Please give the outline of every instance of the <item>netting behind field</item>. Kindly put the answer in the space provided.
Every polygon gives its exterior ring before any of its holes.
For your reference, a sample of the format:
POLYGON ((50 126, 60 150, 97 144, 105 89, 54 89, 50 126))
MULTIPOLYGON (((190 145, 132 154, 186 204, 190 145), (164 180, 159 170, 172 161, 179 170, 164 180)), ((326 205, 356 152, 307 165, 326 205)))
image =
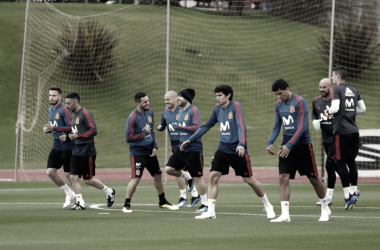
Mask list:
MULTIPOLYGON (((196 94, 193 104, 199 108, 204 124, 216 102, 214 91, 215 85, 230 84, 234 90, 234 99, 242 104, 247 130, 248 149, 253 167, 276 167, 278 158, 266 154, 265 144, 273 125, 276 98, 270 88, 275 79, 282 78, 289 82, 292 91, 305 98, 309 105, 310 113, 312 99, 319 95, 318 84, 322 78, 328 77, 329 66, 321 55, 319 38, 330 34, 331 3, 327 1, 312 1, 311 6, 301 6, 285 0, 275 1, 256 10, 248 7, 247 2, 235 1, 218 5, 214 2, 209 3, 216 8, 184 8, 173 5, 168 8, 165 2, 155 1, 153 5, 142 2, 138 5, 121 5, 120 9, 94 16, 77 17, 63 13, 50 4, 29 2, 25 44, 21 102, 19 118, 19 146, 18 151, 21 180, 28 180, 44 175, 47 157, 52 145, 52 135, 42 133, 42 125, 47 122, 48 88, 53 85, 61 87, 65 95, 75 90, 81 97, 81 105, 93 113, 99 132, 95 139, 98 153, 97 168, 121 168, 130 167, 128 145, 125 140, 125 122, 130 112, 136 108, 133 96, 138 90, 147 93, 155 114, 154 120, 157 125, 165 107, 163 97, 167 90, 179 91, 184 88, 195 88, 196 94)), ((379 72, 379 67, 376 62, 348 81, 358 89, 366 103, 367 113, 359 116, 357 120, 360 129, 377 129, 380 118, 375 114, 379 72)), ((359 164, 359 168, 377 171, 379 167, 379 130, 370 130, 375 133, 367 136, 361 152, 361 160, 367 164, 359 164)), ((370 28, 371 22, 377 21, 379 11, 374 6, 362 7, 360 12, 352 13, 352 2, 337 1, 336 11, 342 23, 360 19, 364 14, 370 21, 365 24, 370 28)), ((208 166, 219 142, 219 126, 215 126, 203 138, 205 166, 208 166)), ((160 165, 165 166, 165 133, 156 132, 159 149, 158 154, 160 165)), ((318 166, 321 166, 320 134, 310 126, 318 166)), ((73 8, 85 8, 85 5, 72 4, 73 8)), ((281 133, 275 145, 281 144, 281 133)), ((379 36, 377 32, 374 38, 378 43, 379 36)), ((343 53, 350 52, 348 47, 343 53)))

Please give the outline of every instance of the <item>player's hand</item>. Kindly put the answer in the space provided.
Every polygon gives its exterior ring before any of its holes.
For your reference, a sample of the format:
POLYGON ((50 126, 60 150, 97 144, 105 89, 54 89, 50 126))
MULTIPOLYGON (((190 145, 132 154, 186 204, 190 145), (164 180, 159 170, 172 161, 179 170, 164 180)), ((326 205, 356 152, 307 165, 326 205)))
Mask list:
POLYGON ((268 145, 270 146, 267 146, 266 151, 267 149, 268 154, 275 155, 273 145, 268 145))
POLYGON ((183 151, 185 147, 189 145, 190 143, 189 139, 188 141, 187 139, 186 141, 182 143, 180 147, 180 151, 183 151))
POLYGON ((59 139, 61 142, 65 142, 67 137, 65 133, 61 133, 63 134, 59 137, 59 139))
POLYGON ((159 131, 161 131, 162 127, 162 125, 160 124, 155 128, 159 131))
POLYGON ((74 140, 78 138, 79 137, 77 133, 75 133, 71 132, 69 135, 70 140, 74 140))
POLYGON ((149 135, 151 132, 151 128, 149 124, 147 123, 144 128, 148 133, 149 135))
POLYGON ((281 156, 279 157, 286 158, 287 158, 290 152, 290 149, 288 148, 284 145, 280 146, 279 147, 281 148, 279 152, 277 153, 281 156))
POLYGON ((243 157, 245 154, 245 150, 243 146, 237 146, 236 151, 240 157, 243 157))
POLYGON ((156 156, 157 150, 158 149, 154 148, 153 147, 152 154, 148 155, 151 157, 152 157, 156 156))
POLYGON ((320 130, 320 122, 323 120, 321 119, 317 120, 313 120, 313 125, 315 130, 318 131, 320 130))
POLYGON ((48 124, 44 124, 43 127, 43 132, 46 133, 51 133, 53 130, 54 126, 51 122, 50 120, 48 124))
POLYGON ((329 119, 332 119, 333 115, 331 114, 329 114, 328 110, 329 112, 329 106, 326 106, 326 110, 324 110, 323 115, 329 119))

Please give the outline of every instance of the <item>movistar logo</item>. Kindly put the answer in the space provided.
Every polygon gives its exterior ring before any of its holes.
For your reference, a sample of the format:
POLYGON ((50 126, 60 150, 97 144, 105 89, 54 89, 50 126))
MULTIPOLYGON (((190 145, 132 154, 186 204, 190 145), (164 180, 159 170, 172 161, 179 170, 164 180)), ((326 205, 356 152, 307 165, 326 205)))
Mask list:
POLYGON ((354 102, 353 98, 349 98, 351 99, 346 99, 345 106, 348 107, 354 106, 354 102))
POLYGON ((135 164, 137 168, 141 167, 141 163, 137 163, 135 164))
POLYGON ((169 127, 169 131, 175 131, 175 129, 174 129, 172 124, 169 124, 168 129, 169 127))
POLYGON ((227 120, 225 124, 224 125, 221 121, 220 126, 220 131, 227 131, 225 130, 230 129, 230 126, 228 121, 227 120))
POLYGON ((292 116, 290 115, 289 114, 288 118, 284 117, 282 117, 284 126, 285 126, 290 124, 291 123, 289 122, 294 123, 294 120, 292 116))

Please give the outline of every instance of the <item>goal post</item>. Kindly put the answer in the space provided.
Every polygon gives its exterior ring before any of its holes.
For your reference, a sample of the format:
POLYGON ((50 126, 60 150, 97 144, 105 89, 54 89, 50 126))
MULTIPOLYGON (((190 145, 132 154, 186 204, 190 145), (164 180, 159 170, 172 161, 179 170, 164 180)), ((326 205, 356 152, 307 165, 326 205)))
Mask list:
MULTIPOLYGON (((52 135, 42 133, 42 125, 47 122, 48 92, 50 86, 59 86, 63 91, 63 96, 75 90, 81 97, 81 105, 93 113, 99 131, 95 139, 98 154, 96 162, 98 168, 130 168, 129 151, 125 138, 125 125, 128 115, 135 109, 134 94, 139 91, 145 92, 150 100, 150 106, 154 111, 154 123, 158 124, 165 106, 163 97, 167 90, 179 91, 185 88, 194 88, 196 93, 193 103, 200 111, 203 125, 216 103, 214 89, 219 84, 232 85, 234 92, 233 99, 241 103, 246 124, 248 150, 253 168, 276 168, 278 158, 267 154, 265 145, 274 122, 276 97, 270 87, 275 79, 282 78, 289 82, 291 91, 305 98, 308 104, 310 121, 313 98, 319 95, 318 84, 321 79, 329 76, 329 64, 319 50, 321 37, 330 37, 332 1, 311 1, 310 6, 303 6, 301 1, 276 0, 268 1, 241 1, 232 8, 211 0, 206 8, 203 1, 198 1, 193 8, 183 8, 177 1, 168 6, 166 1, 156 0, 153 5, 150 1, 139 1, 140 4, 122 5, 117 9, 100 14, 91 14, 81 17, 65 13, 58 4, 27 2, 27 9, 18 119, 18 129, 15 168, 21 181, 46 179, 46 161, 53 142, 52 135), (258 6, 265 2, 265 8, 252 9, 250 2, 258 6)), ((367 112, 356 117, 360 130, 375 130, 379 128, 380 118, 376 113, 379 72, 379 64, 375 62, 347 81, 358 90, 367 107, 367 112)), ((369 19, 368 28, 378 17, 380 12, 377 6, 361 5, 361 10, 352 13, 353 3, 336 0, 335 11, 339 24, 365 16, 369 19)), ((220 128, 216 125, 202 138, 204 149, 204 162, 207 169, 218 144, 220 128)), ((158 156, 161 167, 165 166, 171 150, 166 133, 154 130, 159 147, 158 156)), ((376 134, 366 138, 366 149, 360 152, 361 157, 379 160, 380 156, 376 134)), ((320 132, 314 131, 311 121, 310 130, 318 167, 323 166, 320 132)), ((81 4, 64 4, 73 8, 86 8, 81 4)), ((359 174, 372 168, 367 164, 360 170, 359 174)), ((281 132, 274 146, 280 146, 282 137, 281 132)), ((379 177, 377 168, 370 176, 379 177)), ((337 53, 352 52, 349 47, 337 53)), ((364 37, 358 44, 367 42, 364 37)))

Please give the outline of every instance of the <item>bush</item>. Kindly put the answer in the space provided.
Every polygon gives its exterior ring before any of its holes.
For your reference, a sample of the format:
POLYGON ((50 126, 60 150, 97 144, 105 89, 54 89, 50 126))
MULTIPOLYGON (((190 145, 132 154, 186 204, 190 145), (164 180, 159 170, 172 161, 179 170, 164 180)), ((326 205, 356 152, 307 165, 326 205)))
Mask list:
POLYGON ((60 43, 54 51, 60 56, 64 56, 62 61, 64 74, 69 76, 73 81, 85 83, 95 83, 103 80, 103 76, 110 72, 116 65, 115 57, 118 41, 113 30, 109 30, 104 27, 97 21, 84 21, 79 23, 77 29, 68 25, 58 39, 60 43))
MULTIPOLYGON (((373 64, 378 60, 380 53, 380 44, 377 40, 378 29, 376 23, 368 21, 364 16, 362 18, 354 20, 349 18, 340 21, 334 26, 333 45, 333 57, 332 62, 334 67, 340 65, 347 67, 349 73, 348 77, 357 79, 364 70, 370 69, 373 64)), ((319 56, 328 64, 329 63, 330 43, 330 34, 319 36, 319 47, 317 47, 319 56)))

